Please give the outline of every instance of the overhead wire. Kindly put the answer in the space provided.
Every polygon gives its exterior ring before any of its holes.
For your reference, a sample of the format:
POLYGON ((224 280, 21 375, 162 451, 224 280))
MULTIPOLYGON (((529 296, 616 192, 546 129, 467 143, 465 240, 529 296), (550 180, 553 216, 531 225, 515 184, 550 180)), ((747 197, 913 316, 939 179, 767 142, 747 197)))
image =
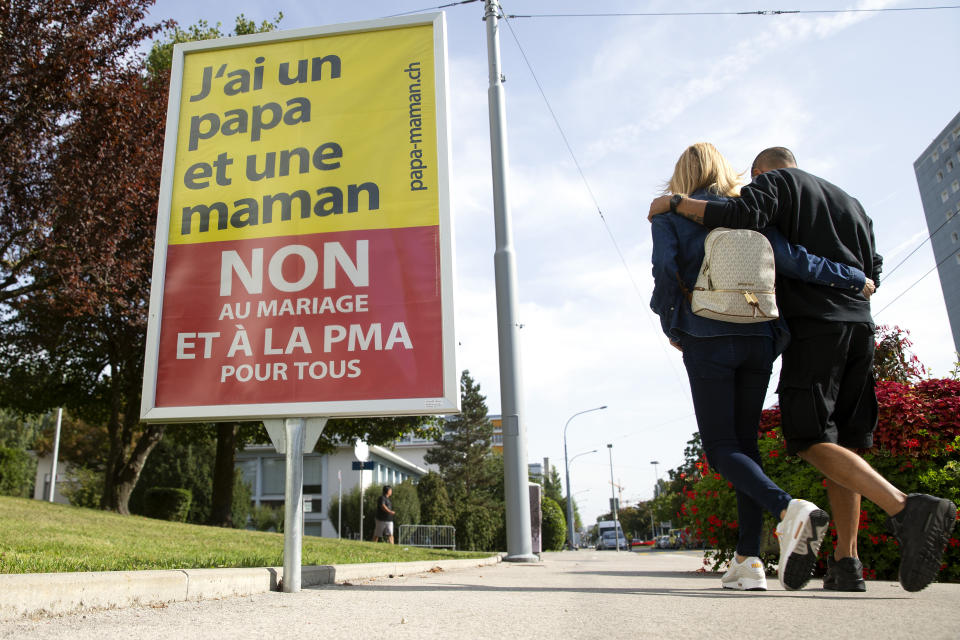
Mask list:
MULTIPOLYGON (((609 225, 583 169, 557 116, 510 21, 514 18, 578 18, 601 17, 685 17, 708 16, 768 16, 861 13, 911 12, 960 9, 960 5, 937 5, 931 6, 830 9, 788 9, 733 11, 647 12, 572 13, 512 14, 503 12, 500 16, 507 25, 510 32, 575 166, 636 293, 642 300, 643 294, 609 225)), ((886 274, 885 279, 889 279, 891 275, 950 222, 951 218, 945 221, 886 274)), ((481 0, 461 0, 431 7, 394 14, 386 17, 393 17, 469 4, 481 0)), ((898 295, 874 315, 879 315, 912 289, 948 259, 949 255, 898 295)), ((674 374, 679 376, 672 360, 667 357, 674 374)), ((651 323, 650 314, 644 314, 651 323)), ((666 347, 661 344, 661 348, 666 352, 666 347)))
POLYGON ((452 2, 436 6, 407 11, 385 16, 387 18, 392 17, 396 17, 429 11, 448 8, 460 5, 470 4, 471 3, 481 1, 479 0, 460 0, 458 1, 452 2))
MULTIPOLYGON (((517 35, 505 14, 501 14, 533 79, 535 84, 576 168, 609 237, 633 287, 639 298, 643 300, 644 296, 609 225, 579 161, 565 132, 549 100, 517 35)), ((657 340, 678 381, 681 378, 662 340, 657 340)), ((660 333, 659 329, 654 326, 649 313, 645 313, 644 316, 656 333, 660 333)))
POLYGON ((884 282, 902 265, 921 248, 929 241, 941 230, 954 219, 955 216, 950 216, 934 231, 925 237, 926 238, 905 257, 884 275, 884 282))
POLYGON ((710 11, 670 12, 620 12, 598 13, 564 13, 542 14, 507 14, 506 18, 571 18, 604 17, 679 17, 702 16, 744 16, 748 15, 771 16, 806 14, 874 13, 960 9, 960 5, 947 5, 943 6, 868 8, 793 10, 710 11))
POLYGON ((888 308, 919 283, 950 258, 954 255, 950 254, 941 259, 937 264, 898 295, 877 312, 871 315, 875 317, 879 315, 888 308))

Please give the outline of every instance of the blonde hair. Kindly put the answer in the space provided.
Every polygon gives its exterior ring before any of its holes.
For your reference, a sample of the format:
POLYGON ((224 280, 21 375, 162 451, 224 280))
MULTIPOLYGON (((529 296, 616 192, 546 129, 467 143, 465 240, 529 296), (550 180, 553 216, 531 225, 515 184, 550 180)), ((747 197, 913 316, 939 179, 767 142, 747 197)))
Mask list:
POLYGON ((696 191, 705 189, 716 195, 731 197, 739 195, 742 181, 742 173, 737 173, 718 150, 710 143, 700 142, 689 146, 681 155, 677 162, 672 176, 666 186, 666 192, 687 196, 696 191))

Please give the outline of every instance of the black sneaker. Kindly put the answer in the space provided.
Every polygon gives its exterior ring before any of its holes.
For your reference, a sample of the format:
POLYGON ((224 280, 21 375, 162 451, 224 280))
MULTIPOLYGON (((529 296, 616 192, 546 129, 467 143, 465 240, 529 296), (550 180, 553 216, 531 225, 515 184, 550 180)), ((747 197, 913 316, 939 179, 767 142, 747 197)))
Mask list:
POLYGON ((899 580, 905 591, 914 592, 922 590, 932 582, 940 571, 942 555, 956 521, 957 508, 951 501, 924 494, 910 494, 907 498, 906 506, 900 513, 888 519, 888 530, 898 539, 901 550, 901 561, 899 571, 899 580))
POLYGON ((827 590, 851 592, 862 592, 867 591, 863 577, 863 566, 859 559, 851 557, 845 557, 836 562, 831 554, 827 559, 827 570, 824 580, 823 588, 827 590))

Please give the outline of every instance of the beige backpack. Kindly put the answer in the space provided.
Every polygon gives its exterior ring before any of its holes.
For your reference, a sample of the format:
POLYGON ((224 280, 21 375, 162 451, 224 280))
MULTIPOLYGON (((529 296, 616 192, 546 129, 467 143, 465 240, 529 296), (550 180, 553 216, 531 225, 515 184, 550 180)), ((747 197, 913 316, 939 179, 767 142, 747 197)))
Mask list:
POLYGON ((779 317, 775 294, 775 267, 773 250, 767 238, 756 231, 741 229, 729 229, 720 227, 710 232, 704 242, 705 255, 690 300, 694 315, 735 323, 750 323, 770 321, 779 317))

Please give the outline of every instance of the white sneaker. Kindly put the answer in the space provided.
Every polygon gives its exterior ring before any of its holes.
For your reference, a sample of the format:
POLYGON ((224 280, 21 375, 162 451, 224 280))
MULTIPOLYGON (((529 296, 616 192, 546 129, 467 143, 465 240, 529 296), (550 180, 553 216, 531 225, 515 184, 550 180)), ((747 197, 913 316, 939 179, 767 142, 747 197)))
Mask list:
POLYGON ((793 499, 789 504, 784 518, 776 527, 780 550, 780 558, 778 570, 779 579, 784 588, 788 590, 802 589, 810 580, 816 564, 818 550, 829 523, 829 515, 814 504, 805 500, 793 499))
POLYGON ((735 556, 731 561, 728 570, 721 578, 722 588, 731 589, 757 591, 765 591, 767 587, 765 574, 762 561, 757 557, 747 557, 742 563, 738 563, 735 556))

